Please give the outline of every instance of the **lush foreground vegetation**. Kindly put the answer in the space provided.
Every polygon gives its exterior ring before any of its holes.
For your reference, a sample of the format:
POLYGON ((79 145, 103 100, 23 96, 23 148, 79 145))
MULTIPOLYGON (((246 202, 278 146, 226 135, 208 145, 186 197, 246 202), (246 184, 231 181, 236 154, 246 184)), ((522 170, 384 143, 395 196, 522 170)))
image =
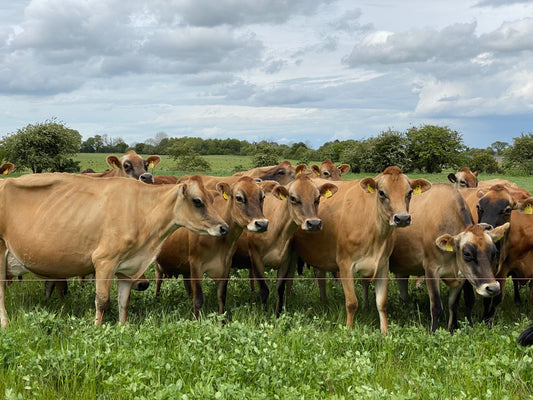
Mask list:
MULTIPOLYGON (((228 315, 223 318, 217 315, 216 290, 213 283, 206 278, 204 314, 199 321, 192 318, 192 300, 188 298, 180 280, 164 281, 162 292, 156 299, 154 284, 145 292, 132 292, 127 325, 117 325, 116 290, 103 327, 94 327, 94 282, 81 284, 74 280, 69 283, 69 292, 63 300, 55 293, 49 301, 44 299, 43 284, 27 274, 24 281, 8 285, 6 304, 11 326, 0 332, 0 398, 11 399, 295 399, 383 399, 520 399, 533 397, 533 349, 517 346, 516 338, 529 322, 533 308, 527 299, 527 289, 522 289, 523 305, 519 308, 513 303, 511 282, 507 282, 507 294, 491 328, 478 322, 472 328, 464 321, 453 335, 445 331, 446 317, 441 318, 441 328, 434 334, 430 333, 429 301, 425 287, 416 290, 410 282, 413 301, 407 305, 400 300, 395 282, 390 281, 388 302, 390 329, 387 335, 380 334, 377 310, 372 301, 368 310, 358 309, 354 329, 345 328, 344 296, 340 283, 328 280, 329 303, 322 305, 311 274, 308 270, 294 282, 286 313, 276 320, 273 311, 275 293, 271 293, 269 309, 263 312, 257 291, 251 292, 246 271, 235 271, 228 288, 228 315)), ((223 175, 238 165, 248 166, 245 158, 226 158, 213 173, 223 175)), ((80 159, 82 168, 105 169, 105 155, 97 154, 95 159, 80 159)), ((181 174, 163 160, 154 173, 181 174)), ((527 178, 508 177, 532 192, 533 186, 527 178)), ((420 175, 434 182, 447 182, 446 174, 430 175, 420 175)), ((479 320, 482 302, 478 297, 474 317, 479 320)), ((274 292, 274 274, 270 273, 270 288, 274 292)), ((441 284, 446 309, 447 288, 441 284)), ((361 299, 361 286, 356 284, 357 295, 361 299)), ((348 179, 358 178, 360 174, 349 174, 348 179)), ((154 277, 151 268, 147 276, 154 277)))

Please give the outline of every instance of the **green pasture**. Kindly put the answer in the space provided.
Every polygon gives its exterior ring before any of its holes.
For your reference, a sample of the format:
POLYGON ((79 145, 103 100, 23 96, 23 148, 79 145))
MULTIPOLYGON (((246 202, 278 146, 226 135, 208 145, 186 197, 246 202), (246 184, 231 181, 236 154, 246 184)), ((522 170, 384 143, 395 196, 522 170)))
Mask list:
MULTIPOLYGON (((390 327, 387 335, 380 334, 372 284, 370 307, 357 311, 353 330, 345 327, 344 295, 340 283, 331 279, 327 281, 328 303, 322 304, 310 269, 296 277, 285 313, 278 319, 274 317, 275 291, 275 271, 268 272, 271 294, 267 311, 263 311, 257 290, 251 290, 246 271, 233 271, 228 288, 227 316, 217 316, 216 285, 206 277, 204 284, 205 302, 200 320, 192 317, 192 300, 187 297, 181 279, 164 282, 160 296, 156 298, 154 282, 145 292, 132 292, 127 325, 119 326, 115 287, 111 305, 102 327, 94 327, 94 282, 69 281, 69 292, 63 300, 56 292, 49 300, 44 300, 44 284, 29 274, 7 287, 6 307, 11 324, 0 332, 0 398, 7 399, 388 399, 524 399, 533 397, 533 348, 517 346, 516 337, 529 323, 533 307, 528 298, 529 287, 521 288, 522 304, 519 308, 513 301, 512 283, 507 281, 505 298, 491 326, 480 323, 481 299, 477 297, 473 328, 465 322, 463 305, 459 308, 460 328, 451 335, 445 330, 447 316, 441 317, 440 328, 435 334, 430 333, 429 301, 425 287, 415 289, 414 280, 410 281, 411 303, 402 303, 394 280, 389 281, 388 308, 390 327)), ((239 165, 248 166, 249 159, 238 157, 206 157, 221 175, 239 165)), ((105 169, 105 155, 83 155, 79 156, 83 168, 105 169)), ((171 168, 172 160, 164 159, 153 173, 180 175, 171 168)), ((423 177, 433 182, 446 182, 448 172, 436 175, 412 174, 412 178, 423 177)), ((529 178, 505 177, 532 191, 533 187, 529 178)), ((446 313, 447 288, 441 285, 446 313)), ((362 292, 360 282, 356 282, 356 292, 359 300, 362 292)), ((347 179, 355 179, 369 174, 349 174, 347 179)), ((153 279, 154 273, 151 266, 146 275, 153 279)))

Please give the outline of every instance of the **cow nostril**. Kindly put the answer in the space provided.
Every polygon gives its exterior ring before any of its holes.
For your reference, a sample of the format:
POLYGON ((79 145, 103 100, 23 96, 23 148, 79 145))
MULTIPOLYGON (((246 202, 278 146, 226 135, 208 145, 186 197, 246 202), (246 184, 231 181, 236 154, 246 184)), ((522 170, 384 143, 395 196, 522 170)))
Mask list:
POLYGON ((411 215, 409 214, 405 214, 401 215, 395 214, 393 220, 394 218, 394 224, 398 226, 407 226, 411 224, 411 215))
POLYGON ((219 231, 222 236, 227 234, 229 231, 229 229, 227 225, 221 225, 219 231))
POLYGON ((154 182, 152 174, 146 173, 144 174, 142 174, 138 179, 144 183, 146 183, 153 184, 154 182))
POLYGON ((259 230, 264 231, 268 229, 268 221, 255 221, 255 226, 257 230, 259 230))
POLYGON ((486 288, 485 287, 487 293, 491 296, 497 295, 500 291, 500 286, 497 284, 493 285, 487 285, 486 288))
POLYGON ((312 220, 307 220, 306 223, 306 228, 309 230, 320 230, 322 227, 322 221, 319 219, 314 219, 312 220))

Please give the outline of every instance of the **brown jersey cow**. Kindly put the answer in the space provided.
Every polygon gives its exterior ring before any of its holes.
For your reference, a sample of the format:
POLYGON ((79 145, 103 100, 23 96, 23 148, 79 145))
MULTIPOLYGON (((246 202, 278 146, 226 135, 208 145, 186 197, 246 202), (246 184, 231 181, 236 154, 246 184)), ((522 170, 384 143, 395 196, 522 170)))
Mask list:
MULTIPOLYGON (((446 184, 433 184, 432 190, 413 199, 410 209, 414 222, 410 227, 397 231, 393 251, 390 258, 390 270, 402 279, 412 275, 424 275, 430 299, 431 315, 431 330, 436 331, 442 310, 442 302, 440 294, 439 281, 443 280, 449 287, 449 313, 448 330, 454 330, 457 325, 457 298, 466 277, 480 295, 488 297, 498 294, 500 290, 495 278, 493 269, 497 264, 497 249, 493 242, 502 239, 509 227, 508 223, 493 230, 487 230, 485 225, 475 225, 469 208, 458 190, 446 184)), ((406 297, 406 280, 400 280, 399 285, 402 298, 406 297)))
POLYGON ((347 325, 351 327, 358 304, 354 288, 354 273, 357 272, 365 278, 376 280, 376 302, 379 314, 381 332, 386 333, 388 329, 386 306, 389 257, 393 248, 393 233, 396 228, 408 226, 411 222, 409 211, 409 204, 412 193, 421 193, 431 188, 431 183, 423 179, 411 180, 397 167, 389 167, 376 177, 349 182, 336 182, 338 189, 336 196, 320 205, 318 216, 323 220, 323 229, 309 236, 297 231, 294 241, 295 249, 300 257, 310 265, 331 272, 339 271, 344 291, 347 315, 347 325))
MULTIPOLYGON (((96 306, 95 325, 101 325, 104 312, 108 308, 111 284, 114 276, 118 277, 119 320, 123 325, 126 321, 131 284, 138 279, 155 259, 167 237, 182 225, 197 233, 218 236, 227 234, 228 226, 215 210, 212 204, 212 197, 205 189, 199 177, 191 177, 188 182, 178 185, 152 186, 131 179, 113 178, 95 178, 83 175, 61 174, 34 174, 12 179, 6 179, 0 187, 0 200, 5 206, 0 213, 0 252, 5 255, 7 250, 30 271, 39 276, 52 279, 79 276, 96 273, 96 306)), ((5 308, 6 255, 0 264, 0 320, 2 328, 8 325, 5 308)))
POLYGON ((92 172, 87 172, 83 174, 95 177, 127 177, 139 180, 146 183, 153 183, 153 179, 152 174, 147 172, 149 168, 154 168, 161 160, 160 156, 154 155, 150 156, 145 160, 140 157, 135 151, 130 150, 119 159, 117 156, 112 155, 108 156, 106 160, 111 169, 100 173, 92 172))
POLYGON ((181 229, 173 233, 166 241, 157 257, 156 264, 156 296, 159 292, 163 274, 170 276, 184 275, 185 281, 191 279, 194 308, 194 314, 197 318, 203 303, 202 278, 205 273, 218 283, 217 296, 219 304, 219 314, 224 313, 227 287, 230 274, 231 262, 237 240, 244 229, 255 234, 268 230, 269 222, 262 213, 264 195, 264 191, 268 192, 278 185, 273 182, 256 182, 252 178, 244 176, 232 185, 220 182, 217 186, 218 190, 222 195, 215 197, 214 206, 229 226, 229 233, 223 237, 211 237, 199 236, 189 231, 181 229))

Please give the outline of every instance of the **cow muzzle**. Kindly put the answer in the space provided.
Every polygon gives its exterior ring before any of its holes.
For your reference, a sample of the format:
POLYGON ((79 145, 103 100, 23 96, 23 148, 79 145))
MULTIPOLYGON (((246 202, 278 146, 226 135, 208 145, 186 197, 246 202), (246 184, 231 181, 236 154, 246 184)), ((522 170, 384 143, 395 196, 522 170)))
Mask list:
POLYGON ((321 219, 316 218, 314 219, 309 219, 305 220, 304 224, 302 224, 302 230, 307 231, 317 231, 322 229, 322 223, 321 219))
POLYGON ((258 233, 260 233, 264 232, 268 230, 269 223, 268 219, 256 219, 251 222, 251 223, 247 225, 247 230, 251 232, 258 233))
POLYGON ((500 285, 496 282, 492 282, 494 283, 488 283, 480 285, 482 286, 476 287, 476 289, 477 293, 484 297, 492 297, 498 295, 500 292, 500 285))
POLYGON ((139 181, 144 182, 142 183, 153 184, 154 182, 153 175, 149 173, 145 173, 139 176, 139 181))
POLYGON ((410 225, 411 223, 411 215, 409 214, 396 214, 393 216, 393 220, 391 225, 398 227, 405 227, 410 225))
POLYGON ((219 237, 220 236, 225 236, 229 231, 229 226, 226 224, 220 224, 222 225, 217 225, 217 226, 213 228, 208 230, 208 234, 211 236, 219 237))

